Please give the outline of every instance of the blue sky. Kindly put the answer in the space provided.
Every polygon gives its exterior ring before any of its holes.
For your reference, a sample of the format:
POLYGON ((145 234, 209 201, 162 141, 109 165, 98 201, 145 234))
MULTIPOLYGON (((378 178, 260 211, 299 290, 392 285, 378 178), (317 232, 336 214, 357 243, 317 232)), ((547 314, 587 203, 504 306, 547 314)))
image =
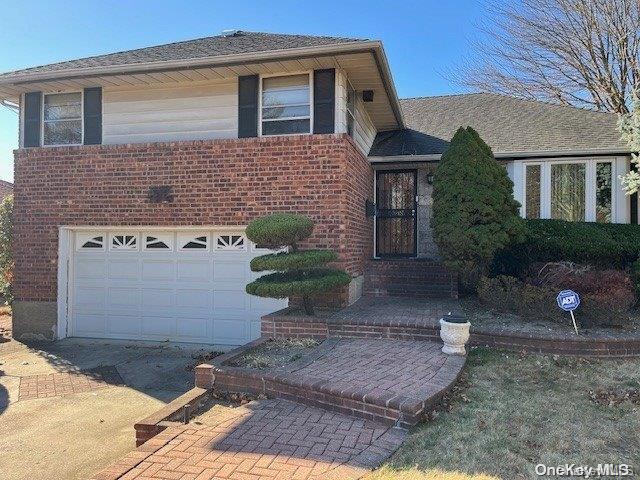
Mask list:
MULTIPOLYGON (((469 44, 478 35, 477 26, 481 20, 482 10, 479 0, 365 1, 335 0, 318 2, 292 1, 173 1, 165 0, 143 1, 104 1, 100 2, 51 0, 26 2, 6 1, 3 5, 3 23, 0 29, 0 72, 81 57, 218 34, 223 30, 232 28, 255 31, 330 35, 383 40, 399 95, 405 97, 454 93, 463 90, 446 79, 446 74, 469 58, 469 44)), ((13 149, 17 147, 18 115, 0 106, 0 178, 11 181, 13 177, 13 149)))

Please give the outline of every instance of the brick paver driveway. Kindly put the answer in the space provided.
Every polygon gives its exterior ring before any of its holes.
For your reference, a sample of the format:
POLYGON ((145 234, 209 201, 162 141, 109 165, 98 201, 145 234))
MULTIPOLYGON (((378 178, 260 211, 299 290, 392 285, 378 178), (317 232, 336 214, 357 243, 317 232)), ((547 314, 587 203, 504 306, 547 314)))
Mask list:
POLYGON ((379 464, 398 448, 406 435, 406 431, 281 399, 253 401, 241 407, 233 408, 217 406, 199 418, 201 425, 194 424, 170 428, 147 442, 115 465, 95 476, 95 480, 118 479, 169 479, 192 480, 229 479, 245 480, 280 479, 327 479, 346 480, 358 478, 379 464))

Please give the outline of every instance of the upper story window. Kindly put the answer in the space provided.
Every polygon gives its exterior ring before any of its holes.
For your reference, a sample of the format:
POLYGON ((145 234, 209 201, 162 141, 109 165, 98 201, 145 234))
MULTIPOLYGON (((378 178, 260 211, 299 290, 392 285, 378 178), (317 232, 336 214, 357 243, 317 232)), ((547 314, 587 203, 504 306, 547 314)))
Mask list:
POLYGON ((271 77, 262 79, 261 105, 261 127, 262 135, 274 135, 310 133, 311 118, 310 113, 310 79, 308 74, 271 77))
POLYGON ((352 137, 354 136, 355 116, 355 111, 356 91, 348 82, 347 87, 347 99, 346 106, 347 128, 347 133, 352 137))
POLYGON ((47 146, 58 145, 70 145, 82 143, 82 94, 78 91, 77 93, 45 94, 43 102, 43 145, 47 146))

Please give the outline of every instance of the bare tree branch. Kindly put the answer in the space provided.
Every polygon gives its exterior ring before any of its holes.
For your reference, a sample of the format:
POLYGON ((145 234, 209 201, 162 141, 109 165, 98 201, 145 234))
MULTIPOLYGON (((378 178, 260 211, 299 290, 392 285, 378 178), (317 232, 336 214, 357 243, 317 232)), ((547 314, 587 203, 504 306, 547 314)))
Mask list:
POLYGON ((640 0, 523 0, 511 3, 500 0, 486 0, 486 7, 490 13, 488 22, 482 28, 486 38, 473 46, 478 60, 457 77, 457 82, 476 89, 508 94, 524 98, 541 100, 610 112, 628 113, 632 92, 640 88, 640 0))

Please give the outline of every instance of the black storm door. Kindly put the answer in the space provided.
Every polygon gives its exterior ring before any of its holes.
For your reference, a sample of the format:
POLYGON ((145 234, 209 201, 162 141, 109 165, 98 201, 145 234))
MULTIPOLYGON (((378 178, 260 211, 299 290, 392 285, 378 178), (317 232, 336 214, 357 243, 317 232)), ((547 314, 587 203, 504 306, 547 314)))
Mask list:
POLYGON ((416 255, 416 218, 417 170, 411 170, 394 171, 376 171, 376 257, 412 257, 416 255))

